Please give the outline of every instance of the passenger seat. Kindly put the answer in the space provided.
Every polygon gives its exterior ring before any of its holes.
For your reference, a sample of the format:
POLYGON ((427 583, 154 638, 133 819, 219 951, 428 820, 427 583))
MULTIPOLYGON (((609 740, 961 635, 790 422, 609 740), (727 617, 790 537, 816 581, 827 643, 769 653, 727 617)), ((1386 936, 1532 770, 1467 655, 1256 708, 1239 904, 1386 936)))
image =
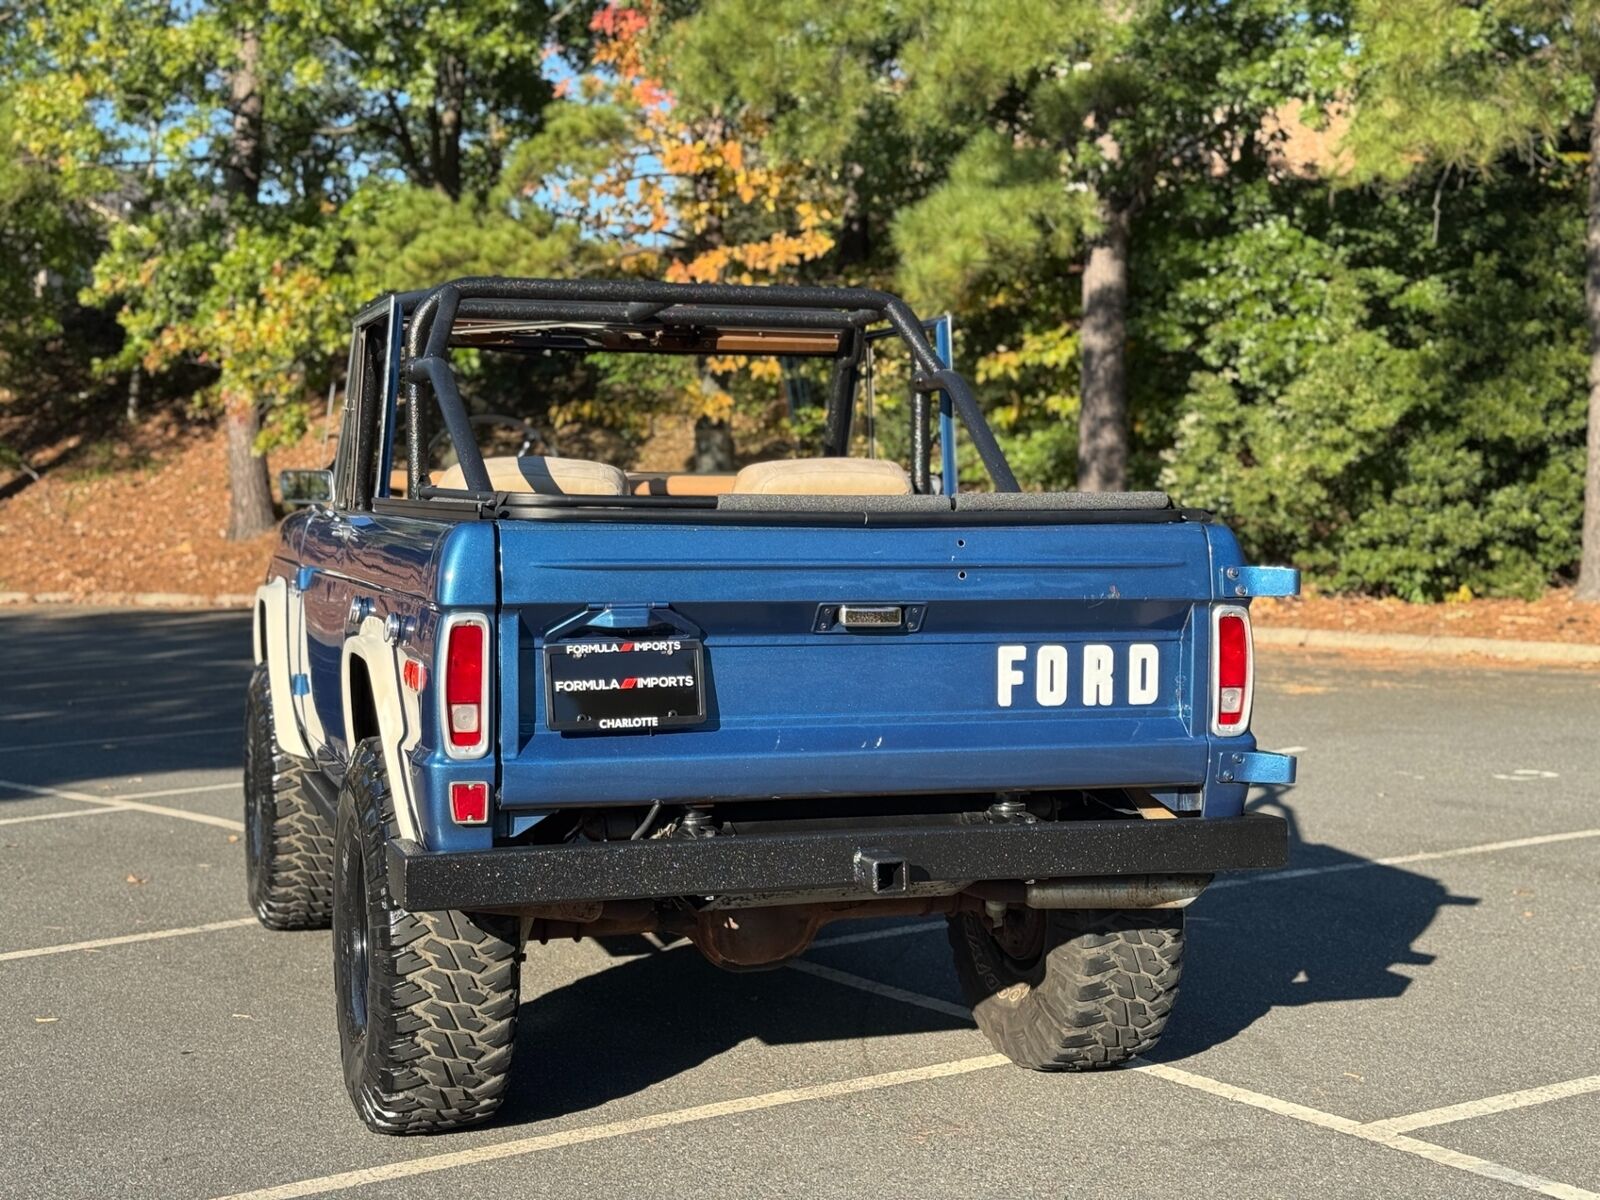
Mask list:
MULTIPOLYGON (((509 493, 527 493, 543 495, 578 495, 621 496, 627 493, 627 481, 623 472, 616 467, 596 461, 544 456, 497 456, 484 459, 492 490, 509 493)), ((465 490, 467 486, 462 469, 458 463, 440 472, 433 480, 436 487, 465 490)))

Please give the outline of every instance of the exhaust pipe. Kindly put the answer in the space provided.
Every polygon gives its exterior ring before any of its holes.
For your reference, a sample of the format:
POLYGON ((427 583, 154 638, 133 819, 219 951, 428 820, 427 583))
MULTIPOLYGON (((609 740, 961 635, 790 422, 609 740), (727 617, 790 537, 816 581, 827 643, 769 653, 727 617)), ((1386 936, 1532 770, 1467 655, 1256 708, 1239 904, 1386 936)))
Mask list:
POLYGON ((1065 878, 1019 883, 979 883, 967 891, 986 900, 1041 909, 1160 909, 1183 908, 1200 895, 1211 880, 1211 875, 1135 875, 1127 876, 1065 878))
POLYGON ((1024 886, 1024 904, 1029 907, 1045 909, 1183 908, 1199 896, 1212 879, 1210 875, 1151 875, 1101 878, 1071 878, 1030 882, 1024 886))

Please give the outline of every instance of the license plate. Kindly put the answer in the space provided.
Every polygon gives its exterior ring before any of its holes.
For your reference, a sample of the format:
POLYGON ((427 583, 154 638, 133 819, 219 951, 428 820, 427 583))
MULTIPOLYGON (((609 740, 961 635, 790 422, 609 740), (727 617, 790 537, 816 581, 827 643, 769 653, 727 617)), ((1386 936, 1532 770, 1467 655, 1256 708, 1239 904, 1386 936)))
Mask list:
POLYGON ((590 638, 552 643, 544 647, 545 700, 549 728, 561 732, 636 733, 701 724, 705 722, 703 644, 695 638, 671 637, 590 638))

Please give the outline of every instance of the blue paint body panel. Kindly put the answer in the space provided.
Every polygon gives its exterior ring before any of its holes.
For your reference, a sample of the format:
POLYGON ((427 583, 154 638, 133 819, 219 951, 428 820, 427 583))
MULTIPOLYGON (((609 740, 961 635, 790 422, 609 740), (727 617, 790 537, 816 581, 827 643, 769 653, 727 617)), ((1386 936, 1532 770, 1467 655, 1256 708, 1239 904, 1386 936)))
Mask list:
POLYGON ((1240 814, 1250 784, 1291 782, 1294 760, 1258 752, 1251 735, 1221 739, 1208 734, 1209 613, 1216 603, 1246 603, 1228 589, 1244 568, 1235 538, 1222 527, 1200 522, 896 527, 435 519, 323 512, 285 522, 285 545, 273 563, 305 605, 310 697, 326 735, 317 757, 337 779, 352 749, 344 726, 341 652, 353 601, 411 622, 405 652, 432 666, 440 618, 452 611, 482 612, 495 632, 495 743, 484 761, 460 763, 442 752, 432 668, 421 698, 423 736, 411 758, 428 849, 470 849, 491 846, 496 827, 461 827, 450 822, 445 797, 451 780, 492 780, 503 833, 529 827, 551 809, 663 802, 1132 786, 1190 798, 1207 818, 1240 814), (653 611, 704 640, 706 721, 698 727, 652 733, 592 735, 549 729, 541 661, 547 635, 584 622, 598 632, 653 611), (913 632, 818 632, 818 606, 854 603, 918 606, 921 620, 913 632), (1110 691, 1085 693, 1091 657, 1110 662, 1110 691), (1019 677, 1001 704, 1000 648, 1014 656, 1019 677), (1039 680, 1062 663, 1066 684, 1051 692, 1039 680))
POLYGON ((584 525, 536 522, 501 527, 503 606, 519 618, 501 637, 502 694, 516 709, 502 720, 502 803, 509 808, 686 800, 1096 786, 1203 787, 1207 779, 1207 736, 1195 734, 1195 679, 1206 678, 1205 648, 1194 635, 1194 605, 1211 599, 1208 527, 1197 524, 902 528, 584 525), (539 671, 543 634, 586 605, 640 605, 662 603, 705 636, 709 720, 704 727, 640 736, 566 735, 548 730, 539 671), (818 605, 855 601, 921 605, 926 614, 916 633, 833 636, 811 628, 818 605), (1067 649, 1068 699, 1057 708, 1037 703, 1031 666, 1041 645, 1067 649), (1078 684, 1085 646, 1109 646, 1116 669, 1111 704, 1084 706, 1078 684), (1161 665, 1154 701, 1131 705, 1126 690, 1129 646, 1155 646, 1161 665), (997 706, 996 653, 1001 644, 1024 647, 1028 680, 1007 710, 997 706))

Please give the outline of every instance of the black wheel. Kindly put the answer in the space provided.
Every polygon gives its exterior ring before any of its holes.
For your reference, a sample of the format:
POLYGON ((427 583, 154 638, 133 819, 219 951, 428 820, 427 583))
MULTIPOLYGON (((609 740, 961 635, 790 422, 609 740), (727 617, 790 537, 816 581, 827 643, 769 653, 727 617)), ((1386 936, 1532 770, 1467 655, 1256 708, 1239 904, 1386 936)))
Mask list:
POLYGON ((518 1000, 518 921, 514 918, 450 911, 409 912, 392 903, 386 879, 386 846, 398 834, 379 742, 373 738, 357 746, 340 798, 336 834, 333 930, 335 989, 344 1078, 355 1107, 371 1130, 392 1134, 432 1133, 468 1125, 489 1117, 502 1103, 512 1061, 518 1000))
POLYGON ((1183 941, 1183 910, 1099 911, 1010 908, 1003 925, 995 929, 981 916, 963 913, 950 918, 949 932, 959 978, 978 1025, 996 1048, 1020 1066, 1038 1070, 1091 1070, 1118 1065, 1156 1046, 1177 996, 1183 941))
POLYGON ((306 773, 315 768, 285 753, 278 744, 273 723, 267 667, 263 663, 252 674, 248 692, 244 778, 246 865, 249 904, 263 926, 277 930, 326 928, 332 915, 333 831, 309 794, 306 773))

